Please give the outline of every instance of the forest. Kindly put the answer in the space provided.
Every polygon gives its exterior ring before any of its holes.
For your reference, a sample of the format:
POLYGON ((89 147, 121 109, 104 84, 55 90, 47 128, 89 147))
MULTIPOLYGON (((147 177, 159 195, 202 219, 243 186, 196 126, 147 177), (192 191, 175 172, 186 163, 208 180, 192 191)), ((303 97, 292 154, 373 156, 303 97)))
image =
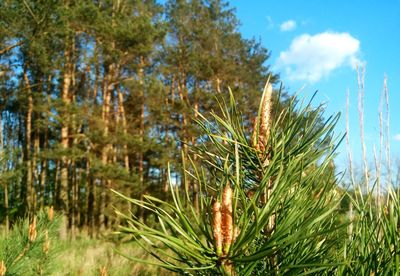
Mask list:
POLYGON ((66 1, 62 5, 57 1, 2 1, 0 42, 1 48, 1 168, 2 188, 0 193, 2 213, 1 220, 8 224, 17 217, 52 205, 68 216, 68 229, 87 228, 90 233, 95 229, 108 228, 116 222, 112 215, 110 194, 106 191, 112 188, 137 198, 146 193, 161 194, 168 189, 166 171, 167 162, 171 163, 178 182, 180 178, 181 151, 187 153, 189 145, 195 146, 199 139, 197 127, 193 123, 197 112, 210 111, 215 103, 215 94, 226 94, 228 85, 233 91, 240 104, 247 109, 247 121, 254 117, 264 84, 271 73, 266 65, 268 50, 255 40, 244 39, 237 30, 238 23, 231 9, 219 1, 201 2, 170 1, 163 7, 154 1, 66 1))
MULTIPOLYGON (((0 275, 19 275, 36 258, 49 261, 49 239, 72 242, 77 239, 101 240, 116 231, 132 238, 135 247, 157 257, 160 267, 179 274, 212 275, 301 275, 305 274, 370 275, 400 271, 398 226, 399 222, 399 201, 395 193, 384 193, 386 205, 368 188, 346 190, 334 165, 335 145, 345 138, 333 132, 338 116, 326 116, 322 106, 303 105, 281 85, 279 73, 270 69, 268 42, 243 37, 235 11, 227 2, 218 0, 171 0, 165 1, 137 0, 1 0, 0 5, 0 224, 4 234, 0 241, 0 275), (21 255, 8 255, 7 243, 13 240, 21 255), (32 250, 33 258, 27 253, 36 242, 40 243, 41 253, 32 250), (159 251, 166 252, 167 257, 160 257, 159 251), (16 229, 27 229, 18 234, 16 229), (183 237, 180 242, 172 237, 183 237)), ((42 275, 47 268, 35 265, 36 269, 33 275, 42 275)), ((143 273, 129 271, 125 275, 155 275, 160 272, 143 273)), ((99 275, 107 275, 107 267, 101 265, 99 275)), ((139 257, 131 257, 134 263, 142 262, 139 257)))

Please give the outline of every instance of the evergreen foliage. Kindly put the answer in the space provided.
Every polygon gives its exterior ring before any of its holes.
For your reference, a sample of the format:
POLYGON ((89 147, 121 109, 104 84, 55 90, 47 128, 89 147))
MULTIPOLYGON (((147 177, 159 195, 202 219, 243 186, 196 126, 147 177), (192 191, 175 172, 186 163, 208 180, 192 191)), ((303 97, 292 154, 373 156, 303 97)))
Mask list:
MULTIPOLYGON (((131 208, 123 201, 115 201, 107 191, 112 188, 139 199, 145 194, 164 194, 167 189, 167 161, 174 161, 171 169, 179 182, 182 176, 181 150, 187 153, 188 145, 195 146, 198 142, 199 129, 194 122, 198 115, 193 110, 202 112, 215 106, 215 93, 228 98, 225 87, 230 86, 239 102, 249 107, 243 117, 249 127, 263 84, 271 73, 267 65, 269 53, 258 41, 244 39, 238 31, 238 21, 233 9, 224 1, 167 1, 163 6, 155 1, 109 0, 95 1, 52 1, 9 0, 0 2, 0 139, 0 151, 13 156, 1 169, 0 207, 8 214, 7 220, 11 221, 26 214, 31 216, 46 206, 54 206, 63 213, 72 235, 79 229, 87 229, 93 237, 98 230, 108 228, 117 221, 110 215, 112 203, 123 208, 131 208), (16 177, 6 177, 7 172, 13 173, 16 177)), ((147 214, 140 208, 132 211, 145 219, 147 214)), ((7 216, 0 215, 0 219, 4 222, 7 216)))
POLYGON ((43 211, 29 221, 28 219, 19 221, 14 224, 12 229, 6 236, 0 236, 0 275, 4 276, 11 275, 49 275, 56 265, 53 260, 58 251, 57 242, 59 226, 59 219, 54 216, 53 209, 49 208, 47 213, 43 211))
MULTIPOLYGON (((159 261, 151 263, 176 272, 200 275, 258 275, 328 273, 335 270, 340 263, 336 256, 341 242, 339 230, 346 225, 338 221, 341 196, 337 190, 336 180, 331 167, 334 149, 332 142, 334 137, 333 128, 339 116, 331 117, 320 124, 318 119, 323 113, 322 107, 312 108, 310 104, 297 108, 294 100, 278 115, 276 121, 270 121, 271 106, 269 101, 272 88, 266 88, 253 136, 245 131, 242 119, 232 94, 228 104, 221 104, 221 116, 211 113, 212 121, 199 113, 199 123, 212 146, 201 146, 192 154, 197 154, 202 164, 198 166, 191 157, 185 169, 185 177, 182 183, 174 183, 170 178, 170 186, 173 204, 148 195, 142 200, 132 199, 119 194, 131 203, 146 209, 153 213, 158 222, 157 226, 150 227, 133 216, 118 212, 130 225, 121 227, 121 232, 130 235, 159 261), (194 200, 190 193, 189 178, 200 186, 200 211, 196 211, 194 200), (183 186, 186 193, 182 194, 179 185, 183 186), (206 177, 211 173, 213 178, 206 177)), ((133 260, 150 264, 149 261, 127 256, 133 260)))

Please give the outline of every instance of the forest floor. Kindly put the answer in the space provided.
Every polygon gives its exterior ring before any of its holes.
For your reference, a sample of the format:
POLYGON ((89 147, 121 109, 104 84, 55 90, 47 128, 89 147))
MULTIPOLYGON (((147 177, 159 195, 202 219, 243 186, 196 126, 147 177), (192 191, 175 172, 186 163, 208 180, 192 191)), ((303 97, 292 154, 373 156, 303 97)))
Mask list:
POLYGON ((83 236, 78 236, 75 240, 65 241, 59 241, 59 250, 55 257, 57 260, 53 263, 57 264, 52 275, 76 275, 78 276, 105 275, 109 276, 114 275, 118 276, 131 275, 171 275, 171 273, 156 267, 133 262, 116 252, 115 249, 119 250, 129 256, 142 258, 145 253, 136 243, 131 242, 118 245, 113 242, 100 239, 93 239, 83 236), (102 274, 101 270, 106 271, 106 274, 102 274))

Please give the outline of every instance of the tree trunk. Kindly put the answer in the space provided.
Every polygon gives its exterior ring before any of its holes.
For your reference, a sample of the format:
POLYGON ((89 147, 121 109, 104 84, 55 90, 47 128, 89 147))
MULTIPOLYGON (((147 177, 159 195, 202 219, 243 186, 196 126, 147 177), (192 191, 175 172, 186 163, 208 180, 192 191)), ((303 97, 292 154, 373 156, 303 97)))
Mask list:
MULTIPOLYGON (((185 109, 182 113, 182 123, 181 121, 182 129, 182 138, 183 144, 182 146, 183 154, 185 161, 187 160, 188 152, 189 130, 187 109, 185 109)), ((184 74, 183 73, 181 78, 178 82, 178 93, 182 104, 187 108, 190 106, 186 84, 186 75, 184 74)), ((186 179, 184 176, 186 171, 182 171, 182 178, 184 182, 181 186, 183 189, 187 189, 190 187, 190 183, 186 179)))
POLYGON ((27 202, 29 216, 32 217, 34 213, 34 201, 33 188, 32 169, 31 146, 32 123, 33 103, 33 99, 31 87, 29 79, 25 68, 23 75, 24 80, 27 92, 28 93, 27 98, 28 102, 27 107, 25 125, 26 123, 25 132, 25 152, 24 154, 26 166, 26 204, 27 202))
POLYGON ((3 130, 2 125, 2 120, 3 120, 2 116, 2 112, 0 109, 0 150, 1 152, 4 148, 3 130))
MULTIPOLYGON (((47 158, 42 156, 41 159, 41 168, 39 186, 39 192, 40 196, 39 201, 40 209, 43 209, 45 204, 46 177, 48 172, 47 167, 47 158)), ((51 106, 51 98, 50 89, 52 76, 49 76, 47 82, 46 96, 47 100, 47 109, 45 117, 46 126, 50 125, 49 124, 49 119, 51 115, 51 110, 50 112, 51 106)), ((48 147, 48 138, 49 136, 48 127, 45 127, 44 130, 43 138, 43 142, 42 146, 45 151, 48 147)), ((53 195, 54 197, 54 192, 53 195)))
MULTIPOLYGON (((69 222, 71 238, 74 240, 76 235, 77 200, 78 196, 77 177, 77 169, 75 157, 70 160, 71 175, 70 179, 71 179, 69 187, 69 200, 70 204, 68 214, 69 212, 69 222)), ((72 148, 75 149, 77 145, 77 141, 76 134, 78 133, 77 128, 78 130, 77 123, 76 114, 72 112, 71 119, 71 125, 70 134, 74 135, 74 138, 72 140, 72 148)), ((75 75, 76 66, 72 65, 72 70, 71 83, 72 87, 76 87, 76 82, 75 75)), ((77 103, 76 102, 76 95, 71 93, 71 99, 73 104, 77 103)), ((85 78, 82 77, 81 81, 85 78)), ((72 62, 75 64, 75 61, 72 62)), ((74 51, 74 45, 73 48, 74 51)))
MULTIPOLYGON (((63 151, 61 158, 60 181, 60 198, 59 207, 63 212, 63 218, 62 227, 67 227, 67 223, 69 216, 70 204, 68 200, 69 189, 68 180, 69 176, 68 169, 70 161, 67 155, 67 152, 69 148, 69 113, 64 110, 63 114, 61 121, 61 147, 63 151)), ((70 90, 72 78, 72 53, 71 46, 67 44, 67 48, 64 53, 65 59, 64 69, 63 76, 63 81, 61 94, 61 98, 64 105, 64 108, 68 108, 70 104, 70 90)), ((66 229, 64 229, 64 233, 66 233, 66 229)))
MULTIPOLYGON (((143 200, 144 190, 144 169, 143 165, 144 159, 144 155, 143 150, 145 126, 144 125, 144 112, 145 108, 144 91, 144 61, 143 57, 140 57, 140 62, 138 71, 139 87, 140 110, 139 118, 140 118, 139 126, 140 148, 138 154, 138 171, 140 190, 140 199, 143 200)), ((140 219, 143 220, 144 218, 144 208, 140 208, 140 219)))
MULTIPOLYGON (((125 141, 128 132, 127 131, 127 124, 125 112, 123 95, 120 89, 117 90, 118 96, 118 118, 121 118, 122 126, 124 135, 125 135, 124 139, 125 141)), ((129 160, 128 147, 126 143, 123 144, 124 165, 126 172, 129 173, 130 162, 129 160)))
POLYGON ((4 199, 5 217, 5 233, 8 234, 9 226, 9 207, 8 188, 8 183, 4 183, 4 199))
POLYGON ((41 197, 40 192, 40 186, 38 191, 36 191, 35 186, 36 183, 38 183, 39 176, 38 173, 37 159, 38 159, 40 152, 40 142, 39 131, 38 127, 35 127, 34 136, 33 146, 32 167, 32 171, 33 175, 32 179, 33 185, 32 183, 33 201, 33 209, 36 210, 37 208, 37 201, 38 193, 39 191, 39 198, 41 197))
MULTIPOLYGON (((3 183, 4 187, 4 199, 5 217, 5 232, 6 236, 8 234, 9 226, 9 213, 8 215, 9 209, 8 211, 9 206, 8 189, 8 183, 3 183)), ((3 131, 2 126, 2 111, 0 111, 0 153, 2 153, 4 149, 3 131)))
MULTIPOLYGON (((193 202, 195 210, 199 213, 199 186, 197 181, 195 180, 192 185, 193 185, 193 202)), ((197 113, 199 109, 199 105, 197 97, 195 95, 194 108, 195 112, 194 117, 196 120, 198 117, 198 113, 197 113)), ((191 139, 191 145, 194 146, 196 145, 196 141, 194 136, 192 136, 191 139)), ((197 159, 197 154, 194 154, 193 159, 194 163, 196 163, 197 159)))
POLYGON ((55 160, 55 166, 54 171, 55 169, 54 187, 54 196, 52 199, 52 204, 53 206, 57 206, 60 200, 60 162, 59 160, 55 160))
POLYGON ((95 198, 93 181, 92 177, 90 173, 90 162, 88 159, 86 162, 86 177, 87 197, 87 208, 86 206, 87 212, 86 217, 89 237, 93 238, 94 222, 94 206, 95 198))
MULTIPOLYGON (((108 141, 109 137, 110 123, 110 109, 113 78, 114 75, 117 75, 115 63, 108 66, 108 71, 106 74, 103 84, 103 98, 102 117, 104 125, 103 133, 103 137, 106 143, 102 151, 102 165, 107 166, 109 159, 109 154, 112 149, 112 144, 108 141)), ((100 194, 99 203, 99 224, 101 230, 105 228, 107 220, 105 213, 108 205, 106 193, 111 184, 110 180, 103 177, 102 183, 103 183, 100 194)))
MULTIPOLYGON (((165 99, 164 103, 165 109, 164 113, 166 118, 164 124, 164 129, 165 135, 164 142, 166 146, 169 144, 169 127, 170 121, 169 117, 173 109, 174 99, 175 79, 176 78, 172 78, 170 90, 171 100, 171 109, 170 107, 168 97, 168 92, 166 92, 165 99)), ((162 180, 163 190, 165 193, 168 192, 169 188, 168 177, 168 173, 167 169, 163 169, 165 170, 162 170, 162 180)))

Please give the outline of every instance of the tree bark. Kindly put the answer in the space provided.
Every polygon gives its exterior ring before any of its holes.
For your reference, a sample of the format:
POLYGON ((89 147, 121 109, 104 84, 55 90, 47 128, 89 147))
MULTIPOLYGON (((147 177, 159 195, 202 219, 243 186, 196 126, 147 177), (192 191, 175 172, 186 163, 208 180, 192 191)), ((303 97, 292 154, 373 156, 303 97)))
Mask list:
MULTIPOLYGON (((3 183, 4 187, 4 199, 5 217, 5 232, 6 236, 8 234, 9 226, 9 216, 8 211, 9 206, 8 189, 8 183, 3 183)), ((3 131, 2 126, 2 111, 0 111, 0 153, 2 153, 4 149, 3 131)))
MULTIPOLYGON (((59 207, 63 212, 63 223, 62 227, 67 227, 68 218, 70 217, 69 211, 70 209, 70 204, 68 199, 69 195, 68 187, 69 189, 68 180, 69 176, 68 169, 70 161, 68 157, 67 152, 69 148, 69 116, 68 111, 64 110, 61 118, 61 147, 63 151, 61 158, 60 181, 60 198, 59 207)), ((71 46, 69 41, 64 52, 65 59, 61 97, 64 109, 67 109, 70 104, 70 90, 72 78, 72 51, 71 46)))
POLYGON ((39 176, 38 173, 37 159, 38 159, 40 152, 40 143, 39 130, 37 126, 36 125, 34 132, 33 150, 32 163, 32 172, 33 174, 32 179, 33 205, 33 210, 37 210, 37 201, 38 193, 39 191, 39 198, 41 197, 40 192, 40 186, 38 191, 37 192, 35 188, 35 183, 38 183, 39 176))
MULTIPOLYGON (((144 142, 144 134, 145 130, 144 119, 145 119, 144 114, 145 107, 144 92, 144 58, 140 56, 140 61, 138 70, 139 88, 140 110, 139 119, 140 117, 139 126, 140 148, 138 154, 138 171, 140 190, 140 199, 143 200, 144 190, 144 167, 143 161, 144 163, 144 154, 143 150, 144 142)), ((143 220, 144 218, 144 208, 140 208, 140 219, 143 220)))
MULTIPOLYGON (((199 207, 199 186, 197 181, 195 180, 192 185, 193 187, 193 201, 194 207, 197 213, 199 213, 200 208, 199 207)), ((195 111, 194 118, 196 119, 198 118, 198 114, 199 106, 198 99, 195 95, 194 105, 194 109, 195 111)), ((191 145, 194 146, 196 145, 196 140, 194 136, 192 136, 191 139, 191 145)), ((196 163, 197 159, 197 154, 194 154, 193 159, 194 163, 196 163)), ((196 93, 197 93, 197 91, 193 92, 196 93)))
POLYGON ((28 99, 27 108, 25 122, 25 148, 24 146, 25 151, 24 155, 26 166, 26 201, 28 208, 28 213, 31 218, 34 213, 34 201, 33 188, 32 169, 31 146, 32 123, 33 103, 33 99, 31 87, 29 79, 25 68, 23 75, 24 80, 27 92, 27 101, 28 99))
MULTIPOLYGON (((122 126, 124 135, 124 139, 125 141, 128 132, 127 129, 127 124, 125 112, 123 95, 120 89, 117 90, 118 96, 118 118, 121 118, 122 126)), ((127 173, 129 173, 130 163, 127 144, 124 142, 123 146, 124 164, 125 169, 127 173)))
POLYGON ((94 207, 95 199, 94 186, 92 177, 90 173, 90 162, 88 159, 86 162, 86 176, 87 196, 87 204, 86 208, 87 212, 86 217, 89 237, 93 238, 94 226, 95 221, 94 216, 94 207))
MULTIPOLYGON (((117 75, 117 69, 115 63, 109 65, 103 84, 103 96, 102 117, 104 125, 103 133, 103 137, 106 142, 105 146, 103 147, 101 160, 104 167, 108 165, 109 155, 112 149, 112 144, 108 141, 109 137, 110 125, 110 112, 111 96, 113 85, 112 85, 114 77, 117 75)), ((103 177, 102 183, 103 183, 101 190, 99 199, 100 203, 99 216, 99 221, 100 229, 104 229, 106 227, 107 219, 105 215, 106 210, 108 205, 106 192, 111 185, 111 181, 103 177)))

